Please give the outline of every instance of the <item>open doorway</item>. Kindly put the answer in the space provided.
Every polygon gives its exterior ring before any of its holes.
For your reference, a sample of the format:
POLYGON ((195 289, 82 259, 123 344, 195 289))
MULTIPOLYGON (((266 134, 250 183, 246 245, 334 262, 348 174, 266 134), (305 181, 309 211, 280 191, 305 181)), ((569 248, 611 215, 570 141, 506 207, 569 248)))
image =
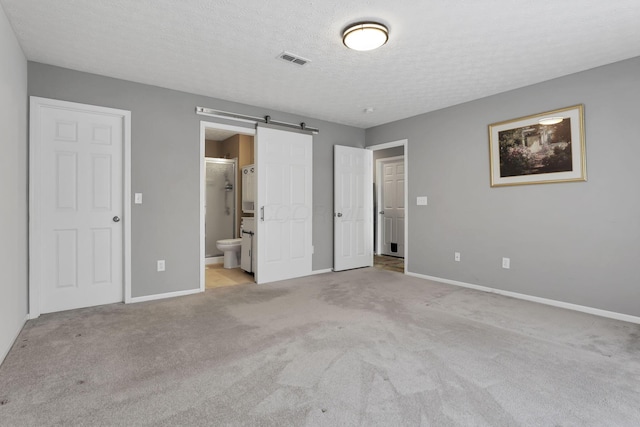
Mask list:
POLYGON ((369 147, 373 151, 374 209, 374 225, 373 229, 374 241, 374 266, 381 269, 398 272, 406 273, 407 257, 407 176, 407 140, 401 140, 369 147))
POLYGON ((241 264, 242 240, 242 228, 246 218, 253 218, 253 211, 248 212, 246 198, 247 190, 243 184, 242 172, 253 165, 254 157, 254 130, 240 127, 209 122, 201 122, 201 235, 201 290, 256 282, 252 273, 244 270, 241 264))

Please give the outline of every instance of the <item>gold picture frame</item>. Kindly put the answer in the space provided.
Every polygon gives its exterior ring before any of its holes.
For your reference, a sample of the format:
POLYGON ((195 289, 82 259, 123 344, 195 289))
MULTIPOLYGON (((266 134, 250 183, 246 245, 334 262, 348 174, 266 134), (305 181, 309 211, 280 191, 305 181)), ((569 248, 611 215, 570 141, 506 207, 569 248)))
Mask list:
POLYGON ((584 106, 581 104, 573 106, 500 122, 489 125, 490 175, 490 187, 580 181, 586 181, 586 163, 584 121, 584 106))

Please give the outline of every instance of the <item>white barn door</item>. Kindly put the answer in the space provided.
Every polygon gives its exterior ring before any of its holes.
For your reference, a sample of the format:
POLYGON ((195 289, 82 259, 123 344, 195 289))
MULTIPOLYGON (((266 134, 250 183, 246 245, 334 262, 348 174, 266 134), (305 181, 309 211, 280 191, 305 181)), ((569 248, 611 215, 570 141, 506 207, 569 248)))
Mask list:
POLYGON ((258 126, 256 133, 256 158, 257 178, 256 229, 257 261, 256 282, 259 284, 309 275, 312 273, 312 210, 312 135, 258 126))
POLYGON ((81 104, 31 97, 30 155, 30 312, 32 317, 45 313, 124 301, 124 250, 123 215, 123 150, 126 112, 81 104))
POLYGON ((335 145, 334 150, 334 270, 338 271, 369 266, 373 266, 373 187, 372 154, 371 150, 335 145))

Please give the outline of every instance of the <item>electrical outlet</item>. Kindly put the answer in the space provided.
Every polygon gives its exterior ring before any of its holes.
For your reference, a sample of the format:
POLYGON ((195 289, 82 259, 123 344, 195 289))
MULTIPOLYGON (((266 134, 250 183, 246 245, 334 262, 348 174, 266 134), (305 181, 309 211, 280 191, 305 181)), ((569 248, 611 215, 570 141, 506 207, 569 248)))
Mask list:
POLYGON ((456 262, 460 262, 461 258, 461 256, 459 252, 455 252, 454 255, 454 259, 456 262))
POLYGON ((135 193, 134 198, 134 203, 137 204, 142 204, 142 193, 135 193))
POLYGON ((502 260, 502 268, 505 269, 510 269, 510 258, 503 257, 502 260))
POLYGON ((165 271, 165 260, 158 260, 157 263, 157 271, 160 272, 165 271))

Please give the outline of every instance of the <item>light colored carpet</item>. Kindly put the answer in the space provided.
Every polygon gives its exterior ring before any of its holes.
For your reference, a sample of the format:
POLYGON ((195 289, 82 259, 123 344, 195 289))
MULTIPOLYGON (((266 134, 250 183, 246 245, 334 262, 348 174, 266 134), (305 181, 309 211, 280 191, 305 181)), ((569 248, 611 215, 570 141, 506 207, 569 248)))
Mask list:
POLYGON ((346 426, 355 425, 406 426, 640 426, 640 326, 431 282, 373 268, 320 275, 266 285, 242 285, 212 289, 203 294, 131 305, 119 304, 45 315, 27 324, 0 370, 0 426, 70 425, 112 425, 197 426, 201 425, 346 426))

